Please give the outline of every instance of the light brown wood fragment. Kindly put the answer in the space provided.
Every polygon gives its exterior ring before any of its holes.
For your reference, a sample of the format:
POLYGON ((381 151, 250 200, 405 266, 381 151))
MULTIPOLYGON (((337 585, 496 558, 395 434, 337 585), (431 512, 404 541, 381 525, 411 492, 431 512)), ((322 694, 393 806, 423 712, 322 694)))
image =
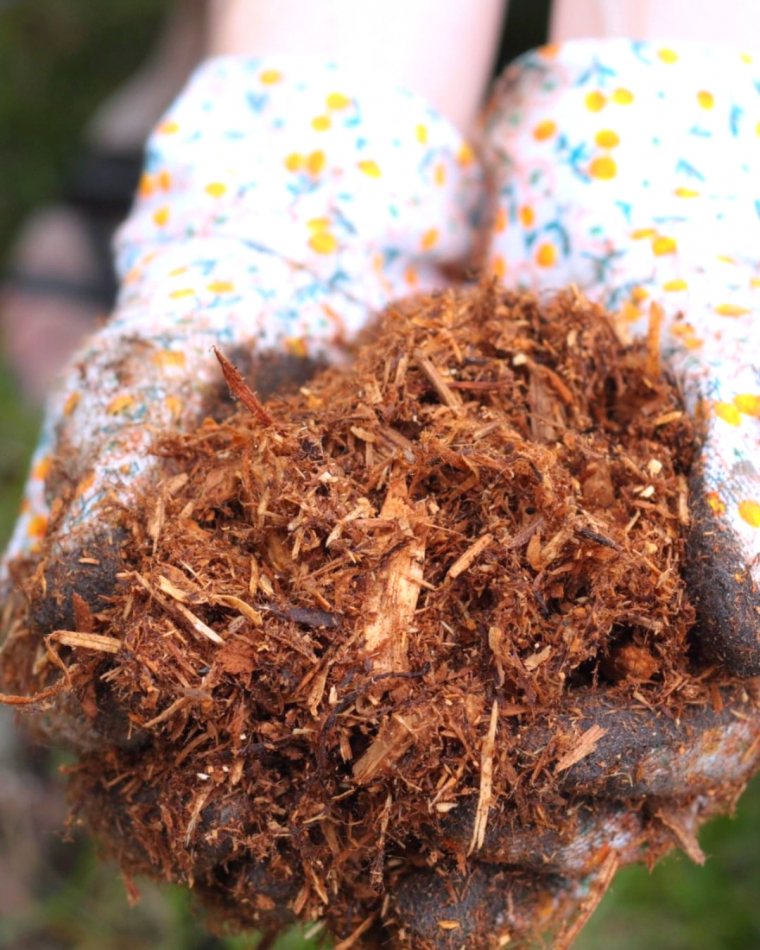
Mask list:
POLYGON ((168 719, 173 715, 189 703, 189 699, 183 696, 178 699, 158 715, 149 721, 143 724, 143 728, 150 729, 168 719))
POLYGON ((88 649, 100 652, 115 654, 122 650, 123 644, 118 638, 91 633, 78 632, 58 630, 53 632, 48 639, 72 648, 88 649))
POLYGON ((595 751, 597 744, 600 740, 609 731, 596 724, 594 724, 583 733, 574 747, 562 757, 555 767, 555 774, 558 774, 570 768, 595 751))
POLYGON ((352 771, 355 780, 361 784, 367 784, 372 781, 379 775, 388 772, 392 767, 429 727, 429 718, 420 710, 413 709, 404 715, 396 714, 384 723, 375 739, 363 755, 355 763, 352 771))
POLYGON ((464 573, 480 555, 491 544, 493 537, 489 532, 474 542, 455 562, 449 569, 447 576, 452 579, 454 579, 464 573))
POLYGON ((573 537, 573 528, 563 527, 550 539, 541 551, 541 563, 544 568, 551 564, 560 553, 564 545, 569 539, 573 537))
POLYGON ((190 813, 190 818, 186 829, 185 842, 187 848, 190 844, 191 840, 201 813, 207 802, 210 795, 213 790, 213 786, 209 786, 200 792, 195 801, 190 813))
POLYGON ((357 942, 368 929, 376 918, 376 912, 367 918, 346 938, 333 946, 333 950, 350 950, 357 945, 357 942))
POLYGON ((93 617, 89 606, 85 600, 75 591, 72 594, 72 601, 74 609, 75 625, 77 630, 81 633, 93 633, 93 617))
POLYGON ((658 811, 656 815, 672 833, 680 847, 693 862, 701 866, 706 862, 706 856, 699 845, 694 829, 694 823, 688 821, 688 816, 684 814, 683 809, 672 805, 664 805, 658 811))
POLYGON ((559 435, 557 428, 552 424, 554 418, 556 402, 548 390, 541 374, 534 368, 529 374, 528 400, 530 405, 530 423, 532 437, 539 442, 551 442, 556 440, 559 435))
POLYGON ((414 355, 416 360, 422 371, 434 388, 442 402, 450 408, 456 410, 462 408, 463 405, 462 400, 458 393, 451 389, 447 381, 431 360, 427 357, 420 350, 416 350, 414 355))
POLYGON ((275 425, 275 420, 267 411, 235 367, 221 352, 216 346, 212 348, 219 362, 225 379, 232 395, 240 401, 258 420, 266 425, 275 425))
POLYGON ((232 595, 215 595, 209 599, 215 604, 229 607, 236 610, 253 624, 258 627, 263 626, 263 619, 261 614, 244 601, 239 598, 232 595))
POLYGON ((684 475, 678 475, 678 493, 677 510, 679 523, 684 527, 688 527, 691 521, 688 501, 689 495, 688 483, 684 475))
POLYGON ((539 529, 531 537, 528 543, 525 554, 526 559, 532 568, 537 571, 540 571, 542 566, 541 551, 541 534, 539 529))
MULTIPOLYGON (((372 661, 373 672, 405 671, 408 667, 407 652, 408 629, 412 622, 419 597, 424 570, 425 537, 413 535, 410 540, 388 557, 387 561, 376 572, 365 602, 365 615, 367 619, 359 631, 362 650, 372 661)), ((415 512, 408 499, 405 479, 397 478, 390 483, 379 517, 394 521, 404 530, 411 534, 409 523, 415 512)))
POLYGON ((161 486, 158 491, 154 506, 153 512, 147 527, 147 534, 153 540, 152 552, 155 557, 157 546, 165 523, 166 501, 167 496, 165 487, 161 486))
POLYGON ((494 761, 494 752, 499 710, 498 701, 494 700, 492 707, 488 732, 483 742, 481 753, 481 764, 480 787, 472 838, 468 852, 468 856, 476 850, 480 850, 484 842, 489 810, 491 805, 494 761))
POLYGON ((652 301, 650 309, 646 343, 647 349, 647 354, 645 366, 645 373, 653 380, 659 378, 661 370, 661 345, 660 338, 664 315, 663 309, 656 301, 652 301))
POLYGON ((174 587, 168 579, 161 577, 159 581, 162 593, 141 574, 135 572, 131 575, 146 589, 151 596, 166 609, 180 615, 190 626, 195 633, 215 643, 220 644, 224 642, 220 636, 187 608, 181 601, 188 598, 186 594, 174 587), (172 599, 168 600, 163 594, 167 594, 172 599))
POLYGON ((573 922, 569 927, 565 928, 554 943, 554 950, 569 950, 595 911, 612 882, 619 866, 619 858, 616 852, 611 852, 605 860, 596 878, 591 885, 590 892, 581 905, 578 914, 573 922))
POLYGON ((377 439, 376 435, 372 432, 359 426, 351 426, 350 430, 359 440, 369 443, 375 443, 377 439))
POLYGON ((658 416, 654 419, 653 424, 656 427, 660 427, 669 424, 682 418, 684 414, 683 411, 675 410, 658 416))

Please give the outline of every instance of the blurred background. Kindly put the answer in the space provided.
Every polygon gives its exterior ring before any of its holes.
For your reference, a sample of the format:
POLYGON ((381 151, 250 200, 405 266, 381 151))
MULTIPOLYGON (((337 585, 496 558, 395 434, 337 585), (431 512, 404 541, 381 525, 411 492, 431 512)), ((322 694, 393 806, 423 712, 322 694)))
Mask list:
MULTIPOLYGON (((165 32, 166 0, 20 0, 0 0, 0 465, 0 549, 9 536, 40 417, 39 400, 48 370, 86 325, 91 326, 107 312, 112 279, 102 253, 114 222, 126 210, 139 166, 139 142, 181 84, 196 55, 197 36, 190 25, 167 44, 165 32)), ((139 881, 142 900, 130 909, 118 868, 98 862, 92 843, 63 833, 67 810, 60 770, 66 760, 52 751, 28 749, 7 710, 0 708, 0 950, 218 950, 256 946, 258 937, 212 939, 190 913, 186 892, 139 881)), ((760 778, 743 797, 736 817, 713 822, 700 837, 709 862, 701 870, 679 855, 666 860, 651 874, 641 867, 622 871, 577 946, 579 950, 746 950, 760 946, 760 778)), ((543 41, 547 6, 546 0, 512 0, 500 63, 543 41)), ((277 950, 309 947, 295 933, 278 941, 277 950)), ((203 0, 178 0, 190 20, 203 0)))

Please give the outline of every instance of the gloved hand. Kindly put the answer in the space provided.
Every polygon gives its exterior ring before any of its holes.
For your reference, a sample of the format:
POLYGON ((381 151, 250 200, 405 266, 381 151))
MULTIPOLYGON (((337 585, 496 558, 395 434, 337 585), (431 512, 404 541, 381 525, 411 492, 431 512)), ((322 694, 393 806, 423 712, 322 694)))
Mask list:
POLYGON ((37 570, 30 592, 30 621, 35 635, 76 628, 76 598, 94 613, 103 608, 130 543, 122 528, 121 508, 149 490, 158 469, 147 450, 159 431, 188 426, 217 411, 227 392, 211 347, 217 346, 243 370, 263 397, 284 381, 303 382, 319 363, 337 359, 368 317, 405 292, 444 285, 437 264, 467 258, 472 237, 470 215, 479 195, 479 171, 454 127, 413 95, 382 87, 329 65, 285 57, 258 59, 219 58, 202 66, 148 143, 146 168, 132 214, 118 237, 117 257, 122 286, 116 313, 76 356, 51 399, 18 524, 5 562, 16 560, 14 572, 37 570))
MULTIPOLYGON (((401 97, 409 113, 409 145, 399 150, 397 174, 379 201, 371 202, 371 185, 388 184, 387 147, 381 162, 364 143, 353 164, 340 145, 340 171, 327 165, 331 153, 321 136, 355 120, 363 97, 324 86, 304 111, 305 119, 274 160, 269 136, 282 132, 277 122, 267 123, 267 150, 257 148, 257 132, 289 70, 230 62, 211 64, 200 75, 214 101, 227 90, 228 71, 240 70, 233 87, 251 94, 243 107, 255 133, 223 137, 241 156, 212 168, 196 127, 182 140, 185 115, 202 96, 188 94, 154 140, 144 192, 121 242, 141 243, 140 260, 121 260, 127 276, 118 314, 71 376, 47 431, 56 440, 48 483, 55 497, 70 492, 49 511, 53 545, 69 553, 58 573, 45 571, 46 595, 34 615, 38 633, 76 623, 76 602, 68 600, 69 583, 88 601, 82 570, 94 572, 90 609, 97 610, 119 567, 118 502, 129 499, 129 486, 149 484, 152 473, 139 458, 158 427, 192 422, 213 400, 210 343, 219 341, 240 365, 233 348, 256 338, 258 354, 287 338, 307 339, 328 354, 341 335, 319 317, 339 315, 351 333, 372 310, 406 289, 433 285, 423 261, 432 252, 451 259, 464 253, 470 236, 465 219, 472 168, 451 131, 443 131, 441 158, 428 156, 440 120, 420 114, 420 103, 401 97), (267 185, 263 212, 251 187, 234 184, 258 162, 262 178, 291 185, 291 213, 282 215, 282 193, 267 185), (96 515, 115 529, 105 538, 93 530, 95 509, 116 488, 116 505, 96 515), (343 198, 346 175, 365 176, 352 204, 343 198), (192 221, 177 222, 182 201, 166 187, 186 193, 192 221), (413 198, 422 176, 429 189, 421 206, 413 198), (372 270, 373 255, 384 249, 384 273, 372 270), (163 156, 167 142, 180 143, 170 164, 163 156), (420 147, 419 164, 409 171, 410 147, 420 147), (211 202, 205 220, 198 213, 200 195, 211 202), (394 232, 394 212, 383 212, 393 202, 403 224, 394 232), (250 298, 262 300, 249 326, 250 298), (165 314, 155 321, 157 300, 165 300, 165 314), (299 233, 304 255, 293 258, 299 233), (440 188, 452 188, 443 202, 440 188)), ((488 834, 453 894, 427 865, 387 885, 390 897, 385 919, 400 947, 480 946, 474 934, 489 932, 498 947, 530 930, 554 927, 568 914, 589 912, 619 864, 641 859, 643 839, 652 857, 676 839, 698 858, 693 832, 755 768, 760 731, 750 689, 726 687, 710 709, 692 707, 684 694, 682 718, 672 721, 646 708, 621 714, 614 691, 569 693, 559 735, 532 724, 521 727, 518 746, 527 758, 550 746, 567 747, 595 726, 601 733, 589 754, 563 771, 564 783, 551 833, 522 822, 517 801, 500 803, 489 820, 488 834)), ((634 305, 663 282, 693 279, 677 273, 658 280, 657 266, 675 262, 673 250, 689 243, 672 229, 691 230, 655 203, 638 208, 630 194, 613 191, 619 163, 607 127, 584 129, 573 112, 564 134, 562 112, 577 100, 596 124, 601 107, 631 108, 643 97, 638 78, 613 76, 599 62, 598 49, 576 44, 553 59, 545 51, 515 66, 489 119, 485 159, 498 185, 491 259, 497 272, 516 286, 558 288, 572 281, 618 308, 630 290, 634 305), (583 72, 610 85, 605 93, 580 82, 583 72), (630 232, 649 231, 646 259, 630 232), (588 246, 569 242, 584 235, 599 259, 592 267, 588 246)), ((196 877, 222 877, 251 924, 281 925, 301 885, 250 863, 222 832, 234 823, 234 801, 225 800, 226 813, 210 803, 200 816, 202 845, 194 851, 196 877)), ((473 822, 463 813, 440 825, 440 834, 425 847, 453 866, 468 852, 473 822)), ((756 674, 747 636, 725 640, 726 624, 704 642, 742 674, 756 674)), ((673 326, 693 358, 717 316, 699 306, 673 326)), ((653 158, 647 180, 672 201, 689 201, 653 158)), ((109 742, 132 741, 105 700, 99 727, 109 742)), ((702 625, 712 616, 702 568, 693 569, 702 625)), ((121 823, 119 788, 104 793, 103 815, 121 823)), ((697 502, 694 550, 702 552, 709 530, 697 502)), ((721 407, 709 430, 713 446, 731 399, 719 388, 721 407)), ((626 62, 633 71, 648 48, 637 47, 626 62)), ((752 512, 739 496, 730 511, 752 512)), ((624 53, 610 44, 616 70, 624 53)), ((145 802, 147 823, 159 804, 145 802)), ((288 101, 288 130, 297 107, 288 101)), ((25 527, 40 525, 30 510, 25 527)), ((714 374, 713 387, 732 375, 714 374)), ((735 395, 753 395, 749 384, 735 395)))
MULTIPOLYGON (((755 360, 760 279, 755 250, 760 244, 757 183, 758 159, 757 71, 747 55, 685 43, 669 48, 621 40, 576 42, 528 54, 511 67, 497 88, 486 121, 482 149, 491 187, 493 223, 487 266, 510 287, 546 293, 572 284, 619 315, 633 334, 647 332, 650 304, 659 304, 664 314, 662 356, 668 370, 681 381, 690 413, 697 421, 702 440, 691 480, 687 581, 698 619, 694 635, 698 664, 723 667, 727 679, 760 675, 760 636, 757 556, 760 551, 760 479, 755 465, 760 431, 760 381, 755 360)), ((586 894, 577 921, 582 922, 619 865, 632 860, 653 860, 670 835, 696 860, 702 859, 694 834, 703 818, 728 807, 757 766, 760 729, 755 680, 716 693, 712 709, 691 707, 685 690, 683 716, 677 722, 643 705, 636 713, 623 707, 613 688, 568 693, 566 720, 556 734, 544 726, 522 728, 517 744, 525 755, 547 751, 559 737, 572 749, 583 736, 601 735, 590 753, 566 770, 557 834, 533 832, 521 823, 517 803, 505 803, 478 856, 486 868, 462 894, 463 919, 480 902, 491 910, 494 928, 508 904, 481 899, 505 884, 499 864, 545 873, 533 886, 534 907, 562 911, 561 897, 586 894), (662 835, 642 850, 642 834, 655 823, 662 835)), ((397 901, 411 930, 446 899, 442 888, 423 883, 397 901)), ((450 841, 459 855, 466 853, 470 822, 460 813, 450 841)), ((449 946, 432 924, 418 933, 432 946, 449 946)), ((558 942, 564 947, 579 930, 571 925, 558 942)))

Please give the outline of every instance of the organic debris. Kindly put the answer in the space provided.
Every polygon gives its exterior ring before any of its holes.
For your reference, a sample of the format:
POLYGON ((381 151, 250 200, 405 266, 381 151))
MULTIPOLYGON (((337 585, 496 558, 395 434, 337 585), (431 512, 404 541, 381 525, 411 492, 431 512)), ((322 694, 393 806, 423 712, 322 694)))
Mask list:
MULTIPOLYGON (((91 726, 115 709, 101 750, 82 754, 71 772, 74 806, 128 873, 187 879, 223 918, 245 926, 279 927, 293 917, 327 926, 348 949, 386 928, 394 946, 433 946, 395 924, 389 896, 430 866, 450 891, 489 840, 493 815, 557 833, 575 801, 562 783, 604 744, 608 728, 592 722, 568 745, 568 730, 557 725, 575 696, 603 694, 625 708, 668 711, 715 700, 716 688, 688 656, 692 614, 681 573, 693 432, 675 387, 661 374, 656 329, 643 344, 625 347, 605 313, 570 291, 547 303, 488 287, 421 298, 387 314, 348 368, 325 371, 294 395, 260 402, 227 360, 219 359, 242 409, 224 423, 207 420, 193 433, 163 437, 154 450, 164 459, 164 484, 121 518, 130 538, 131 571, 123 573, 107 608, 49 642, 91 726), (470 815, 459 844, 440 844, 451 815, 470 815), (520 738, 536 722, 549 736, 533 749, 520 738)), ((29 691, 48 688, 61 671, 28 636, 19 635, 6 650, 5 681, 29 691)), ((442 917, 432 929, 442 946, 491 946, 475 915, 468 923, 442 917)), ((640 840, 662 850, 663 823, 637 814, 640 840)), ((603 861, 603 879, 587 900, 590 909, 618 866, 614 853, 603 861)), ((37 597, 39 571, 27 588, 37 597)))

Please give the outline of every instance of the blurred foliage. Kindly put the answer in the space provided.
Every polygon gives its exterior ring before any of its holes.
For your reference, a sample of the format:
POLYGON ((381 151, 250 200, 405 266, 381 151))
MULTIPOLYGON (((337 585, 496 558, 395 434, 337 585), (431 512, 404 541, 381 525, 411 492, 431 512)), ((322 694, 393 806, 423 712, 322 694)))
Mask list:
MULTIPOLYGON (((0 0, 0 203, 0 257, 27 210, 55 196, 79 144, 82 127, 95 106, 137 66, 149 47, 164 5, 160 0, 27 0, 9 5, 0 0)), ((760 780, 756 780, 741 802, 738 819, 713 821, 700 838, 709 859, 705 868, 696 868, 680 855, 667 859, 651 874, 639 867, 623 870, 576 946, 578 950, 747 950, 760 945, 760 780)), ((208 937, 189 912, 187 891, 139 883, 144 899, 131 911, 117 868, 98 863, 92 844, 81 841, 69 846, 53 840, 46 872, 35 884, 35 898, 0 921, 0 950, 238 950, 256 945, 256 937, 219 940, 208 937)), ((9 534, 37 424, 36 415, 21 404, 7 372, 0 369, 0 546, 9 534)), ((278 941, 278 950, 296 950, 308 946, 295 936, 278 941)))

